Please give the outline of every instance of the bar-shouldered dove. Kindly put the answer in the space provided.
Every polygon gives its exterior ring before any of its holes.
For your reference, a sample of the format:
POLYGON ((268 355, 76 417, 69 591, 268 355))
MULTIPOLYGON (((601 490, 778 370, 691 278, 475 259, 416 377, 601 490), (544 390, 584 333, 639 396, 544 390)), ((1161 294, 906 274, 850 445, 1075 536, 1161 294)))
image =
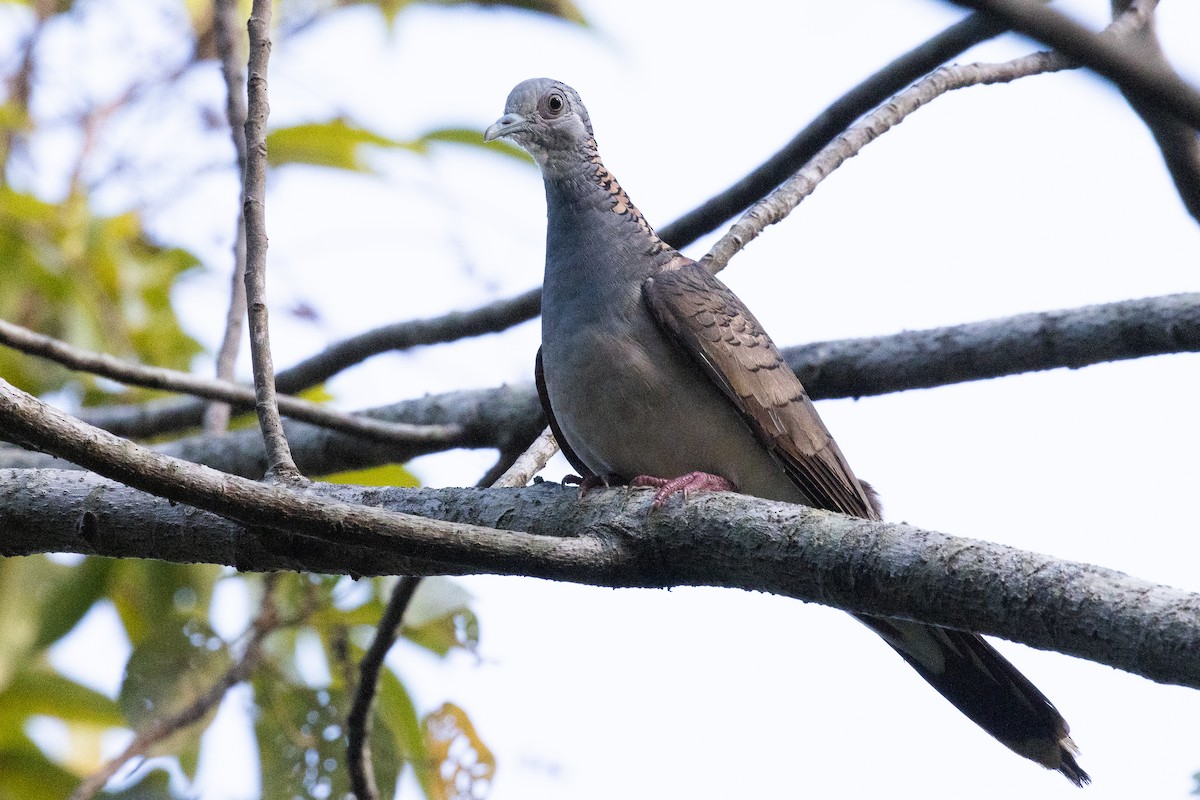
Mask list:
MULTIPOLYGON (((485 139, 509 138, 532 154, 544 177, 548 220, 541 345, 536 369, 543 406, 564 453, 583 478, 584 487, 626 483, 659 487, 656 506, 678 492, 728 488, 759 497, 802 504, 871 519, 880 518, 872 489, 856 478, 801 385, 753 314, 723 283, 660 239, 600 159, 588 114, 575 90, 553 79, 531 79, 517 85, 507 99, 504 116, 486 130, 485 139)), ((1083 786, 1090 778, 1077 762, 1067 723, 1047 698, 1007 660, 975 633, 894 619, 854 615, 875 631, 945 698, 1005 746, 1083 786)))

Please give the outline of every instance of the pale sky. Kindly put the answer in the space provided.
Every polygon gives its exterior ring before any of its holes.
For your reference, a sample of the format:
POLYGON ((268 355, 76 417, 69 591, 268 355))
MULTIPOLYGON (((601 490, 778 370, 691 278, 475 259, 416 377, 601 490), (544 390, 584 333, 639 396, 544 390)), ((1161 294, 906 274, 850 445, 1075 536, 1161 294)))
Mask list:
MULTIPOLYGON (((767 595, 711 589, 605 590, 529 580, 465 578, 482 624, 481 660, 460 654, 443 663, 402 644, 391 660, 425 712, 449 700, 464 706, 499 759, 494 800, 672 797, 1075 797, 1080 789, 1005 750, 940 698, 878 638, 840 612, 767 595)), ((783 347, 1196 289, 1200 229, 1182 210, 1145 128, 1108 85, 1082 74, 1059 74, 959 92, 920 111, 830 177, 789 219, 765 232, 722 273, 783 347)), ((763 161, 843 90, 963 14, 931 0, 772 3, 750 0, 702 11, 693 3, 583 2, 591 33, 513 13, 415 8, 386 36, 368 11, 349 13, 274 54, 271 118, 280 124, 330 116, 331 108, 398 137, 449 123, 483 128, 499 116, 511 85, 540 74, 573 84, 588 106, 604 160, 653 225, 663 226, 763 161)), ((1200 591, 1200 528, 1193 515, 1200 433, 1194 409, 1200 357, 1187 354, 818 405, 852 466, 881 490, 889 519, 1102 565, 1179 587, 1200 591)), ((448 146, 426 161, 402 153, 376 156, 382 177, 350 177, 298 169, 275 176, 268 208, 273 303, 314 303, 324 318, 317 328, 273 314, 277 364, 285 365, 337 339, 384 323, 475 306, 540 283, 545 206, 536 170, 448 146)), ((1087 798, 1186 798, 1200 764, 1200 692, 1165 686, 1074 658, 1002 642, 998 645, 1050 697, 1069 722, 1093 782, 1087 798)), ((376 359, 330 383, 341 407, 358 408, 431 392, 530 380, 539 327, 533 322, 499 336, 376 359)), ((1167 51, 1194 81, 1200 79, 1200 7, 1168 0, 1160 13, 1167 51)), ((215 271, 186 285, 176 298, 191 330, 213 344, 227 278, 215 271)), ((226 200, 228 187, 215 180, 182 198, 161 224, 222 265, 224 243, 198 239, 186 221, 226 200)), ((492 463, 493 453, 455 453, 417 460, 412 467, 430 485, 469 485, 492 463)), ((252 797, 254 784, 225 765, 204 769, 204 800, 252 797)), ((960 61, 1004 59, 1031 49, 1013 37, 974 50, 960 61)), ((1109 4, 1078 1, 1069 5, 1098 22, 1109 4)), ((559 458, 544 473, 554 481, 569 470, 559 458)))

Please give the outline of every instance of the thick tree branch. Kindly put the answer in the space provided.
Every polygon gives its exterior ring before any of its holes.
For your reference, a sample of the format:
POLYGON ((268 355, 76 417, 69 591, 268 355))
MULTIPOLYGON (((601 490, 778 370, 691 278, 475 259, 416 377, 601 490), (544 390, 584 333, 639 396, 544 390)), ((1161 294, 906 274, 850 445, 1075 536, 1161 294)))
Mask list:
MULTIPOLYGON (((703 585, 765 591, 869 614, 902 617, 973 630, 1096 661, 1159 681, 1200 688, 1200 595, 1157 585, 1111 570, 898 524, 879 523, 728 493, 705 495, 649 514, 652 491, 623 489, 592 492, 582 502, 574 489, 546 483, 520 490, 411 490, 315 485, 309 494, 470 524, 522 530, 527 533, 491 532, 456 555, 457 572, 517 574, 603 586, 644 587, 703 585), (553 536, 576 545, 570 552, 534 544, 553 536)), ((230 564, 246 570, 296 569, 343 574, 433 574, 438 568, 415 560, 426 548, 403 537, 339 543, 250 529, 80 472, 0 471, 0 509, 4 509, 0 554, 66 552, 230 564)), ((277 517, 276 524, 300 524, 298 515, 277 517)))
MULTIPOLYGON (((456 425, 462 420, 463 436, 450 443, 392 444, 372 441, 287 419, 283 426, 298 466, 306 475, 321 475, 389 463, 404 463, 416 457, 454 447, 521 452, 545 425, 537 396, 530 384, 479 390, 465 390, 404 401, 362 413, 384 420, 413 420, 413 424, 456 425)), ((266 461, 261 437, 257 430, 243 429, 219 437, 193 436, 155 446, 157 452, 245 477, 256 478, 264 474, 266 461)), ((0 449, 0 467, 65 467, 66 463, 48 456, 11 447, 0 449)))
POLYGON ((434 521, 417 516, 382 512, 362 506, 327 502, 309 492, 275 483, 266 485, 166 456, 78 421, 0 380, 0 427, 16 438, 132 487, 225 516, 244 524, 303 534, 339 545, 356 544, 389 548, 402 541, 411 556, 450 563, 469 558, 480 548, 491 551, 497 562, 515 565, 530 547, 555 561, 571 563, 581 559, 609 559, 618 553, 598 550, 592 543, 516 534, 512 540, 496 541, 485 527, 434 521))
POLYGON ((783 355, 814 398, 861 397, 1065 367, 1070 368, 1170 353, 1200 352, 1200 293, 1188 293, 1081 307, 1076 309, 1040 312, 940 328, 786 348, 783 355))

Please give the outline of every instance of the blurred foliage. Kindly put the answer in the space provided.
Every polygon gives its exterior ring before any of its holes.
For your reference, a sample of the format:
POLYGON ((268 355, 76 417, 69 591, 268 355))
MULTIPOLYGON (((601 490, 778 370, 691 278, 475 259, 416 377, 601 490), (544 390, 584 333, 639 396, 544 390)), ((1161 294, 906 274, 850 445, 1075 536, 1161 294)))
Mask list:
POLYGON ((427 153, 432 143, 449 143, 486 148, 491 151, 531 163, 532 159, 521 149, 503 140, 485 144, 481 131, 462 128, 444 128, 430 131, 413 140, 395 140, 354 125, 340 117, 329 121, 308 123, 273 130, 267 136, 268 162, 273 168, 289 164, 303 164, 369 173, 374 171, 364 158, 365 148, 372 147, 408 150, 420 154, 427 153))
MULTIPOLYGON (((108 217, 93 215, 84 196, 75 192, 61 203, 46 202, 7 186, 0 186, 0 260, 5 270, 4 292, 0 293, 0 314, 4 319, 86 348, 185 371, 201 348, 182 330, 170 301, 170 290, 180 276, 199 263, 189 252, 152 243, 134 212, 108 217)), ((72 376, 63 369, 53 369, 8 350, 0 350, 0 374, 22 389, 37 394, 60 390, 71 380, 81 389, 85 404, 115 400, 115 395, 89 376, 72 376)), ((121 392, 123 401, 144 399, 147 392, 121 392)))
MULTIPOLYGON (((250 681, 263 798, 341 797, 347 790, 344 722, 356 681, 358 661, 371 640, 394 581, 287 574, 270 581, 209 566, 108 559, 0 558, 0 800, 56 800, 67 796, 138 730, 163 724, 220 685, 246 654, 251 630, 226 639, 230 613, 247 620, 264 601, 276 613, 250 681), (249 597, 243 612, 220 612, 223 625, 214 625, 214 596, 249 597), (119 686, 97 678, 95 668, 117 662, 127 653, 119 686), (91 642, 84 657, 77 642, 109 629, 121 631, 116 641, 91 642)), ((38 92, 64 90, 38 84, 41 50, 35 46, 43 29, 61 22, 82 29, 102 14, 104 0, 83 4, 26 0, 11 16, 27 26, 2 55, 6 92, 0 103, 0 263, 4 263, 0 317, 86 349, 187 371, 201 348, 182 328, 171 301, 182 277, 201 266, 193 254, 155 238, 145 212, 133 202, 115 210, 95 200, 106 181, 130 183, 158 168, 126 169, 140 157, 139 142, 128 134, 106 135, 126 104, 191 101, 170 89, 216 56, 212 0, 158 0, 178 4, 184 23, 176 53, 191 53, 190 61, 146 65, 125 90, 94 98, 81 86, 65 111, 39 118, 38 92), (63 189, 57 197, 39 194, 36 187, 50 151, 57 152, 63 189), (104 141, 107 170, 88 170, 104 141)), ((426 798, 481 798, 494 775, 495 760, 462 709, 449 703, 423 717, 398 674, 385 667, 380 677, 371 738, 377 781, 389 797, 408 768, 426 798)), ((333 115, 269 133, 271 167, 298 164, 371 173, 370 148, 404 150, 421 157, 437 142, 479 147, 509 157, 528 158, 506 142, 484 145, 479 131, 439 127, 410 140, 399 140, 333 115)), ((142 763, 100 796, 125 800, 191 796, 205 729, 217 708, 201 706, 197 722, 168 728, 142 763)), ((413 599, 400 635, 438 657, 477 648, 480 627, 466 591, 448 579, 425 579, 413 599)), ((77 403, 139 402, 151 396, 0 348, 0 376, 34 394, 60 393, 77 403)), ((382 25, 392 25, 413 0, 278 1, 276 51, 287 47, 289 36, 335 16, 346 6, 374 6, 382 25)), ((426 5, 516 8, 586 26, 578 7, 565 0, 426 0, 426 5)), ((416 485, 416 479, 401 464, 327 477, 365 485, 416 485)), ((224 108, 224 97, 208 97, 192 116, 200 129, 222 127, 211 110, 224 108)), ((126 41, 93 41, 91 55, 124 46, 126 41)), ((243 22, 251 2, 236 0, 243 22)), ((232 221, 234 208, 214 212, 232 221)))

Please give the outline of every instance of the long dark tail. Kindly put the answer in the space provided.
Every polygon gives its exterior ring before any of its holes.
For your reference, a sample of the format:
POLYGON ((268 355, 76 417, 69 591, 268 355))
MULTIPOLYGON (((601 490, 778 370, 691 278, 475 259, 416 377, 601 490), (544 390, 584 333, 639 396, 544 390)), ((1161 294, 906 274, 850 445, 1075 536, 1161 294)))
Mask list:
POLYGON ((1077 787, 1089 783, 1090 778, 1074 759, 1078 751, 1069 734, 1069 726, 1050 701, 1017 669, 977 634, 894 619, 855 615, 858 619, 880 635, 930 684, 965 715, 1013 751, 1050 769, 1059 770, 1077 787))

